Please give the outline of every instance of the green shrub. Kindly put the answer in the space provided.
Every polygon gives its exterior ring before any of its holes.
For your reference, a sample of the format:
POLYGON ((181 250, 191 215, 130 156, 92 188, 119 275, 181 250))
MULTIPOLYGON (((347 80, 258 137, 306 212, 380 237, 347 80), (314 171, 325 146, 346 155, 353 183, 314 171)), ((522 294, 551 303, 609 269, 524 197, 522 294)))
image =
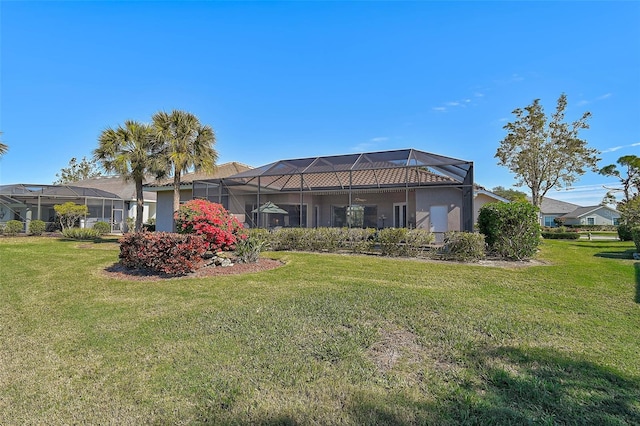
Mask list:
POLYGON ((208 245, 202 236, 190 234, 184 235, 174 233, 160 232, 152 233, 144 232, 127 233, 120 240, 120 258, 123 265, 132 268, 139 268, 171 275, 179 275, 194 271, 203 263, 203 256, 207 250, 208 245))
POLYGON ((633 241, 636 247, 637 252, 640 253, 640 226, 636 226, 631 229, 631 233, 633 241))
POLYGON ((101 236, 95 229, 91 228, 66 228, 62 230, 62 234, 64 238, 79 240, 93 240, 97 239, 101 236))
POLYGON ((309 249, 315 251, 323 251, 334 252, 346 246, 348 237, 348 228, 342 228, 320 227, 321 228, 310 229, 306 230, 309 235, 309 249))
POLYGON ((407 234, 407 228, 384 228, 378 232, 378 243, 379 243, 382 255, 389 256, 406 256, 408 251, 406 246, 407 234))
POLYGON ((109 223, 102 221, 97 221, 93 226, 93 228, 100 236, 108 234, 111 232, 111 226, 109 223))
POLYGON ((580 238, 580 234, 576 232, 543 232, 542 231, 541 236, 546 239, 559 239, 576 240, 580 238))
POLYGON ((13 236, 23 231, 24 227, 22 222, 18 220, 8 220, 4 228, 4 233, 7 235, 13 236))
POLYGON ((279 228, 281 229, 274 230, 271 235, 271 246, 273 250, 312 250, 312 240, 305 228, 279 228))
POLYGON ((370 252, 375 248, 375 242, 376 230, 373 228, 352 228, 350 229, 345 229, 346 239, 347 244, 345 245, 354 253, 360 253, 362 254, 370 252))
POLYGON ((258 261, 261 252, 268 247, 268 241, 260 238, 259 236, 252 235, 240 240, 236 243, 235 253, 240 263, 254 263, 258 261))
POLYGON ((537 208, 527 202, 520 202, 504 203, 500 202, 486 204, 481 207, 478 219, 478 225, 480 232, 484 234, 489 251, 505 259, 519 260, 531 258, 535 254, 540 241, 540 228, 537 208))
POLYGON ((620 224, 617 229, 619 238, 622 241, 631 241, 633 238, 631 232, 632 226, 628 224, 620 224))
POLYGON ((37 236, 42 235, 45 231, 46 227, 46 223, 44 221, 40 220, 32 220, 29 224, 29 233, 37 236))
POLYGON ((485 238, 484 234, 476 233, 451 231, 444 234, 444 244, 438 252, 446 259, 460 261, 477 261, 485 257, 486 253, 485 247, 486 247, 485 238))
POLYGON ((423 254, 429 249, 429 245, 435 240, 434 234, 426 230, 422 229, 412 229, 408 231, 406 237, 406 254, 410 256, 415 257, 419 256, 423 254))

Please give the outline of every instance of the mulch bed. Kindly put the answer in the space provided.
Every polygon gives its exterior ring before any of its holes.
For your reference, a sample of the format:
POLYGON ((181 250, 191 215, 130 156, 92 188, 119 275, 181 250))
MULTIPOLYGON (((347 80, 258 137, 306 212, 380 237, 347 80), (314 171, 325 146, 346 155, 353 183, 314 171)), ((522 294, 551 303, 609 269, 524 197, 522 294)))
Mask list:
POLYGON ((112 278, 131 281, 154 281, 170 279, 187 278, 195 278, 223 276, 261 272, 277 268, 285 264, 281 261, 267 258, 260 258, 256 263, 234 263, 233 266, 224 267, 218 266, 207 266, 199 269, 193 273, 177 276, 164 274, 146 270, 134 269, 128 268, 119 263, 117 263, 105 269, 104 272, 107 276, 112 278))

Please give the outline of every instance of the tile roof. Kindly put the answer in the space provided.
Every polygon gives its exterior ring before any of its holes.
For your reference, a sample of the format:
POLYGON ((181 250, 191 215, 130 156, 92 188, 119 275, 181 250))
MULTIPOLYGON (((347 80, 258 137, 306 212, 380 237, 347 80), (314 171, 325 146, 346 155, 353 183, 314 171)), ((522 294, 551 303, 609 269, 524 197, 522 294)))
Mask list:
MULTIPOLYGON (((135 182, 131 180, 129 181, 124 180, 120 175, 111 175, 109 176, 101 176, 94 178, 82 180, 71 184, 73 186, 85 188, 94 188, 113 193, 126 200, 136 200, 136 195, 135 182)), ((145 201, 156 201, 156 194, 145 190, 144 197, 145 201)))
MULTIPOLYGON (((217 165, 215 170, 213 173, 207 172, 195 172, 184 174, 181 178, 181 185, 189 185, 198 180, 206 180, 223 178, 243 172, 252 169, 252 167, 238 162, 229 162, 217 165)), ((147 187, 161 187, 173 185, 173 177, 164 179, 152 181, 144 185, 147 187)))

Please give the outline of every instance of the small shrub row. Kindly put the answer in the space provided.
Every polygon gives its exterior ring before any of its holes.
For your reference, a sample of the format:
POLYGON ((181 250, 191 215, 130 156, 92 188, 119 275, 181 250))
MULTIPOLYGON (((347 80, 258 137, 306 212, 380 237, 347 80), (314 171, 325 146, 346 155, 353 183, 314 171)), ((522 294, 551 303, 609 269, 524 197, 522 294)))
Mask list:
POLYGON ((5 235, 12 236, 17 235, 17 234, 22 232, 24 228, 23 224, 21 221, 17 220, 8 220, 4 226, 3 230, 2 230, 5 235))
POLYGON ((46 224, 44 221, 40 220, 32 220, 29 224, 29 233, 36 236, 42 235, 45 232, 46 228, 46 224))
POLYGON ((195 271, 203 261, 203 256, 206 252, 208 244, 200 235, 183 235, 175 233, 161 232, 152 233, 142 232, 125 234, 120 240, 120 253, 119 257, 123 265, 130 268, 138 268, 168 275, 180 275, 195 271))
POLYGON ((479 233, 463 232, 447 232, 444 239, 444 243, 439 252, 442 257, 448 260, 462 261, 466 262, 482 260, 486 254, 486 249, 485 236, 479 233))
POLYGON ((111 226, 109 223, 102 221, 98 221, 93 225, 92 229, 94 229, 100 236, 108 234, 111 232, 111 226))
POLYGON ((94 240, 100 238, 100 233, 92 228, 79 228, 73 227, 75 228, 66 228, 62 230, 62 234, 64 238, 78 240, 94 240))
POLYGON ((338 228, 323 227, 319 228, 282 228, 269 234, 270 248, 274 250, 291 250, 325 252, 335 252, 341 250, 346 250, 355 253, 370 253, 379 245, 381 253, 386 256, 419 256, 425 252, 434 240, 433 234, 425 230, 419 229, 410 230, 403 228, 387 228, 377 231, 372 228, 361 229, 357 228, 338 228))
POLYGON ((609 231, 613 232, 617 231, 618 227, 617 225, 591 225, 579 224, 581 225, 575 224, 577 225, 565 225, 565 227, 575 229, 576 232, 581 231, 609 231))
POLYGON ((576 232, 549 232, 543 231, 541 234, 543 238, 548 239, 557 239, 576 240, 580 238, 580 234, 576 232))

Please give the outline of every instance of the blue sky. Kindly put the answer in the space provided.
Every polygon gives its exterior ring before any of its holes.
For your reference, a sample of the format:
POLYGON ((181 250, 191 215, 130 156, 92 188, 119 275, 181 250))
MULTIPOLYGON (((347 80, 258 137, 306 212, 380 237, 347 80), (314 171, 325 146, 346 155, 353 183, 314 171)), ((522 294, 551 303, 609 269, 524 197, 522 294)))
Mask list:
MULTIPOLYGON (((509 187, 516 181, 506 168, 498 166, 494 156, 512 111, 539 98, 550 115, 561 92, 568 96, 567 120, 576 120, 586 111, 592 112, 591 127, 580 135, 602 152, 602 166, 614 163, 619 156, 640 152, 640 2, 143 2, 1 2, 0 129, 10 150, 0 161, 0 183, 51 183, 72 157, 90 157, 101 131, 130 119, 148 122, 155 111, 181 109, 192 112, 215 129, 220 162, 239 161, 256 167, 279 159, 405 148, 411 148, 474 161, 476 182, 488 188, 500 185, 509 187)), ((597 204, 605 192, 601 185, 616 181, 590 172, 578 181, 574 189, 548 195, 583 205, 597 204)))

